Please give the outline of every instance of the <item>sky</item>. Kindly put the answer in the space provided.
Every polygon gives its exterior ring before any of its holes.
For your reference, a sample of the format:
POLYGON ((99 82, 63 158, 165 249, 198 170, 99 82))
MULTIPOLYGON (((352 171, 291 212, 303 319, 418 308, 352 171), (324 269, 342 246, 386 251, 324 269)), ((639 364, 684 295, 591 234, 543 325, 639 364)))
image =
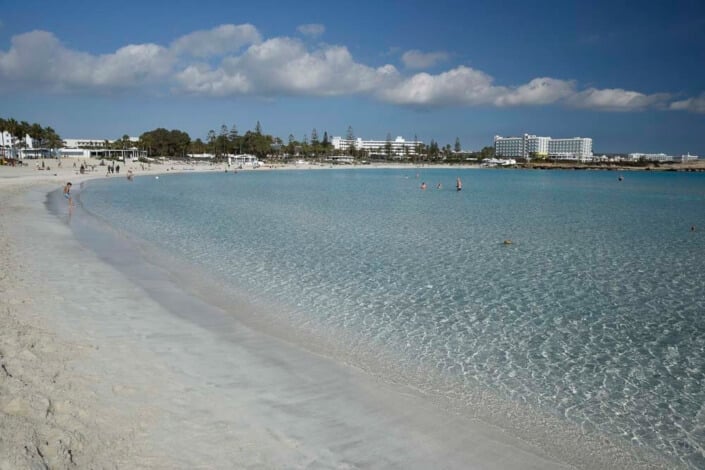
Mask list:
POLYGON ((594 152, 662 152, 678 155, 688 152, 705 157, 705 4, 702 0, 644 1, 492 1, 449 0, 217 1, 88 1, 0 0, 0 116, 51 126, 64 138, 118 139, 124 135, 136 136, 156 128, 179 129, 205 141, 208 131, 235 125, 242 134, 260 122, 264 132, 288 140, 290 133, 299 141, 316 129, 319 136, 346 136, 349 126, 357 138, 383 140, 389 135, 453 145, 457 137, 466 151, 493 145, 493 136, 532 134, 555 137, 591 137, 594 152))

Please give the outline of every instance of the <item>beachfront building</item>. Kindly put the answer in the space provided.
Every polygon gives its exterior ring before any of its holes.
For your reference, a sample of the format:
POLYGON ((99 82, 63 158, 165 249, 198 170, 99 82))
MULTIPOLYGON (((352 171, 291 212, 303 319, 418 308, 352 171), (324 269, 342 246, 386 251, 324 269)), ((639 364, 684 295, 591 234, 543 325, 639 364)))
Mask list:
POLYGON ((7 131, 0 131, 0 158, 16 158, 15 140, 13 136, 7 131))
POLYGON ((665 163, 666 162, 675 162, 675 157, 668 155, 664 153, 629 153, 628 156, 628 160, 632 162, 644 161, 665 163))
POLYGON ((140 140, 135 137, 129 137, 130 146, 124 145, 123 148, 109 148, 116 140, 101 139, 69 138, 63 140, 63 148, 57 150, 57 156, 64 158, 85 158, 108 159, 115 159, 123 161, 130 160, 136 160, 147 156, 146 150, 141 150, 135 144, 140 140))
POLYGON ((673 156, 663 153, 629 153, 627 160, 633 162, 644 161, 664 163, 675 162, 685 163, 697 161, 700 157, 696 155, 685 154, 679 157, 673 156))
POLYGON ((504 137, 496 135, 494 139, 495 156, 499 157, 531 159, 532 158, 551 158, 567 160, 573 160, 588 161, 592 159, 592 139, 579 137, 562 139, 555 139, 548 137, 525 134, 520 137, 504 137))
POLYGON ((107 148, 111 142, 115 142, 114 141, 99 139, 63 139, 63 146, 69 148, 107 148))
POLYGON ((0 158, 16 159, 33 158, 47 158, 52 156, 51 150, 44 148, 35 148, 33 139, 28 135, 23 138, 18 139, 6 130, 0 133, 0 158))
POLYGON ((550 137, 544 137, 533 135, 525 134, 521 137, 507 137, 495 136, 494 140, 495 150, 495 156, 500 157, 529 158, 545 158, 548 154, 550 137))
POLYGON ((592 151, 592 139, 588 138, 574 137, 576 138, 569 138, 557 139, 549 138, 548 145, 548 156, 555 159, 568 160, 591 161, 593 156, 592 151))
POLYGON ((354 163, 354 158, 348 155, 337 155, 335 156, 330 156, 325 159, 325 161, 330 162, 336 164, 350 164, 354 163))
POLYGON ((262 164, 255 155, 245 154, 239 154, 237 155, 228 155, 227 157, 229 166, 248 167, 258 168, 262 164))
POLYGON ((388 146, 392 157, 400 158, 417 155, 417 151, 423 142, 417 140, 411 141, 406 141, 403 137, 398 136, 393 140, 364 140, 360 138, 350 140, 337 136, 332 138, 331 143, 334 149, 343 152, 348 151, 352 148, 358 151, 363 151, 370 155, 386 155, 388 146))
POLYGON ((514 157, 525 158, 526 154, 525 149, 525 141, 523 137, 503 137, 496 135, 494 138, 495 156, 500 157, 514 157))

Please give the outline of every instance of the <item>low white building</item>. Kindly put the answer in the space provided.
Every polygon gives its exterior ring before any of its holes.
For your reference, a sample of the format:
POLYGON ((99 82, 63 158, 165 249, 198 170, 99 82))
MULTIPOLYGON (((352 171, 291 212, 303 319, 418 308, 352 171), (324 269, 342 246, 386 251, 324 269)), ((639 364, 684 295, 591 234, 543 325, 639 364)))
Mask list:
POLYGON ((681 160, 683 163, 688 162, 695 161, 699 160, 700 157, 697 155, 690 155, 689 153, 685 155, 681 155, 681 160))
POLYGON ((354 163, 354 158, 348 155, 338 155, 336 156, 331 156, 326 158, 325 161, 334 163, 339 164, 350 164, 354 163))
POLYGON ((260 167, 261 163, 255 155, 245 154, 238 154, 240 155, 228 156, 228 165, 232 165, 240 167, 244 167, 248 166, 254 168, 260 167))
POLYGON ((675 157, 662 153, 629 153, 628 156, 628 160, 632 162, 637 162, 643 160, 654 162, 673 162, 675 157))
POLYGON ((60 158, 91 158, 91 150, 89 149, 76 148, 68 147, 57 149, 57 153, 60 158))
POLYGON ((408 156, 412 156, 417 154, 417 150, 422 143, 421 141, 406 141, 403 137, 398 136, 393 140, 364 140, 360 138, 350 140, 337 136, 332 138, 331 143, 335 150, 346 151, 352 148, 365 151, 370 154, 375 154, 386 155, 388 143, 391 148, 391 155, 399 157, 408 156))
POLYGON ((63 140, 63 146, 69 148, 107 148, 109 144, 114 141, 103 139, 80 139, 68 138, 63 140))
MULTIPOLYGON (((72 138, 63 139, 63 146, 71 148, 107 148, 111 144, 115 143, 117 140, 103 139, 72 138)), ((134 145, 139 142, 139 137, 129 137, 129 142, 134 145)))

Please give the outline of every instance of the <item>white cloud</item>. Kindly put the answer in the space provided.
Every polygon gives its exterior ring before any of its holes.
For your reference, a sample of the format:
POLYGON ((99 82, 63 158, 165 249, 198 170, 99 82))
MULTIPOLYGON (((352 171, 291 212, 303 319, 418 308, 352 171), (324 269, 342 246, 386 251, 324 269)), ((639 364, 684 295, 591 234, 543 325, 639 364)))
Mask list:
POLYGON ((188 67, 176 75, 176 80, 181 84, 181 90, 190 93, 217 96, 224 96, 238 94, 247 94, 251 88, 250 82, 244 75, 237 73, 227 74, 222 69, 212 70, 205 64, 195 64, 188 67))
POLYGON ((705 91, 697 97, 693 97, 683 100, 676 101, 670 104, 670 109, 675 110, 683 110, 698 113, 705 113, 705 91))
POLYGON ((204 58, 222 55, 239 51, 244 46, 261 42, 261 37, 258 31, 253 25, 249 24, 236 25, 230 24, 224 24, 208 30, 199 30, 183 36, 172 42, 171 49, 177 54, 187 54, 195 57, 204 58))
MULTIPOLYGON (((492 77, 483 72, 467 67, 461 66, 449 71, 434 75, 423 73, 416 74, 378 92, 381 99, 395 104, 417 106, 459 106, 492 105, 502 107, 560 104, 573 107, 609 111, 638 111, 652 108, 661 109, 667 106, 670 95, 666 93, 660 93, 648 95, 642 93, 620 89, 600 89, 592 88, 577 92, 575 82, 547 77, 535 78, 525 84, 513 87, 495 85, 492 77)), ((694 101, 680 107, 692 111, 697 109, 698 104, 694 101)))
POLYGON ((540 105, 551 104, 570 96, 575 93, 575 82, 544 77, 533 79, 528 83, 510 90, 495 99, 494 104, 501 106, 540 105))
POLYGON ((499 106, 538 105, 554 103, 574 93, 574 83, 550 78, 538 78, 518 87, 511 87, 494 85, 492 77, 485 73, 465 66, 460 67, 435 75, 420 73, 402 81, 394 86, 380 92, 381 99, 398 104, 420 106, 494 105, 499 106))
MULTIPOLYGON (((33 31, 13 36, 8 50, 0 50, 0 92, 24 89, 51 91, 96 92, 153 87, 170 88, 173 92, 219 96, 254 95, 263 97, 366 95, 392 104, 422 107, 458 106, 524 106, 557 105, 606 111, 639 111, 649 109, 668 109, 705 113, 705 92, 699 96, 672 102, 671 95, 666 93, 646 94, 619 88, 607 89, 591 88, 580 90, 575 81, 541 77, 514 86, 497 84, 488 73, 465 66, 459 66, 437 74, 421 73, 403 74, 392 65, 374 67, 355 61, 348 49, 341 45, 309 45, 301 39, 280 37, 263 40, 254 25, 222 25, 209 30, 196 31, 176 39, 169 47, 151 43, 126 45, 111 53, 98 55, 66 48, 51 32, 33 31)), ((401 57, 407 67, 430 66, 449 57, 443 52, 408 51, 401 57)), ((315 32, 318 25, 303 25, 299 30, 315 32)))
POLYGON ((275 38, 249 47, 241 56, 228 57, 215 69, 201 67, 198 71, 192 68, 179 74, 177 78, 183 90, 190 92, 202 91, 212 94, 222 94, 227 90, 234 94, 246 93, 264 96, 287 95, 304 95, 327 96, 371 92, 391 76, 395 77, 397 73, 393 66, 387 66, 376 69, 354 62, 347 48, 339 46, 325 46, 309 52, 300 40, 289 38, 275 38))
POLYGON ((664 108, 671 95, 666 93, 659 93, 647 95, 642 93, 620 89, 600 89, 591 88, 578 92, 567 98, 566 103, 574 107, 596 109, 610 111, 637 111, 649 108, 664 108))
POLYGON ((405 66, 406 67, 412 69, 422 69, 431 67, 442 61, 446 61, 449 57, 448 53, 439 51, 437 52, 431 52, 425 53, 418 50, 411 50, 404 52, 401 58, 405 66))
POLYGON ((474 105, 491 103, 498 96, 504 92, 504 88, 493 86, 491 77, 483 72, 463 66, 448 71, 437 75, 425 73, 419 73, 407 79, 403 79, 392 85, 378 91, 379 98, 392 103, 405 105, 424 106, 465 105, 474 105))
POLYGON ((12 37, 11 48, 6 52, 0 52, 0 82, 5 82, 5 87, 46 88, 54 90, 66 90, 82 88, 129 88, 157 81, 168 76, 172 68, 173 58, 166 48, 155 44, 128 45, 119 49, 114 53, 97 56, 65 48, 53 34, 45 31, 33 31, 12 37))
POLYGON ((325 25, 320 24, 311 23, 313 24, 305 24, 297 26, 297 31, 302 34, 306 36, 313 37, 318 37, 322 35, 325 31, 325 25))

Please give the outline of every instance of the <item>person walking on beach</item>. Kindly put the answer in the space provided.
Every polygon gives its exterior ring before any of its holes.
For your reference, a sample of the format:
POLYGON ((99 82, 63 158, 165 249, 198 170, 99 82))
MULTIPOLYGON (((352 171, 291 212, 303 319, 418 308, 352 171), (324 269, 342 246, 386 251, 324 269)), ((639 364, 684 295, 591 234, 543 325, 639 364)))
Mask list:
POLYGON ((66 182, 68 183, 64 186, 63 193, 64 197, 68 200, 69 208, 73 207, 72 198, 70 191, 72 186, 72 182, 66 182))

